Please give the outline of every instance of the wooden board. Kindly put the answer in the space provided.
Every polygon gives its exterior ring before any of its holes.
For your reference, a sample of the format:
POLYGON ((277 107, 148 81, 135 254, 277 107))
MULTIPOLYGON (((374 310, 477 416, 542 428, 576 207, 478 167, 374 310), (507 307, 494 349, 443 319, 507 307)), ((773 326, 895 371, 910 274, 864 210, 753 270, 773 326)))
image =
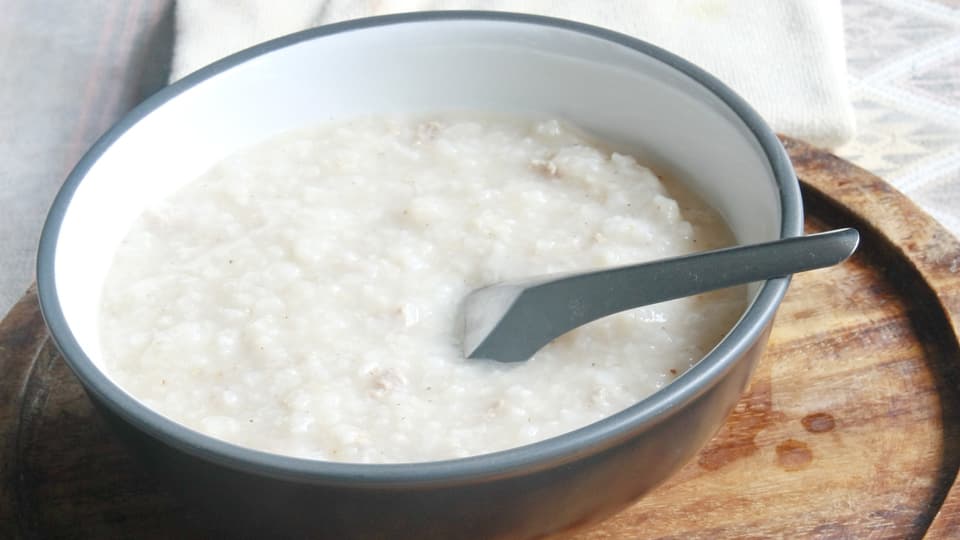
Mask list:
MULTIPOLYGON (((953 489, 960 462, 960 243, 883 181, 839 159, 795 141, 784 140, 804 186, 809 232, 837 226, 857 226, 863 234, 863 246, 851 261, 841 266, 796 276, 778 316, 767 351, 748 390, 721 431, 694 461, 666 484, 619 515, 580 533, 577 538, 733 538, 756 537, 947 538, 960 536, 960 488, 953 489)), ((109 435, 47 338, 32 289, 0 325, 0 538, 162 538, 204 536, 204 520, 161 490, 109 435)))

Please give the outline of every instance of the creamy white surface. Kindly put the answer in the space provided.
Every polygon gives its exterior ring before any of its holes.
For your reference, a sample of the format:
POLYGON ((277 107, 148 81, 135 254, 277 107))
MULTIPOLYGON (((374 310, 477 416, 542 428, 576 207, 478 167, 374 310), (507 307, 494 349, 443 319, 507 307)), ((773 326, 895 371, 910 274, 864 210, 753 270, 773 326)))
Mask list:
POLYGON ((667 384, 714 346, 742 312, 745 294, 740 288, 651 306, 604 319, 563 336, 525 363, 509 365, 461 358, 457 305, 469 290, 500 280, 553 272, 609 266, 681 254, 730 243, 729 231, 718 217, 675 187, 679 205, 655 175, 627 156, 607 151, 563 123, 511 121, 493 116, 364 119, 292 133, 231 158, 142 216, 121 246, 104 288, 100 330, 106 371, 128 392, 179 423, 234 443, 283 454, 347 462, 411 462, 468 456, 519 446, 581 427, 625 408, 667 384))

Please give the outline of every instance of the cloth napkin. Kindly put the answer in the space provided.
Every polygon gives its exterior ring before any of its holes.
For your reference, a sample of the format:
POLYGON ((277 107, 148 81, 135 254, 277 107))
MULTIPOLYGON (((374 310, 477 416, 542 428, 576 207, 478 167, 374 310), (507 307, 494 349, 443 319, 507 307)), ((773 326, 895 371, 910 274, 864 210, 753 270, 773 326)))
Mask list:
POLYGON ((360 17, 422 10, 467 9, 518 11, 570 19, 607 28, 643 39, 688 59, 721 79, 752 104, 776 131, 825 147, 835 147, 854 136, 854 117, 847 91, 841 8, 839 0, 599 0, 595 1, 569 0, 323 0, 278 1, 274 0, 178 0, 176 16, 177 33, 171 75, 173 81, 215 60, 260 42, 309 27, 360 17))

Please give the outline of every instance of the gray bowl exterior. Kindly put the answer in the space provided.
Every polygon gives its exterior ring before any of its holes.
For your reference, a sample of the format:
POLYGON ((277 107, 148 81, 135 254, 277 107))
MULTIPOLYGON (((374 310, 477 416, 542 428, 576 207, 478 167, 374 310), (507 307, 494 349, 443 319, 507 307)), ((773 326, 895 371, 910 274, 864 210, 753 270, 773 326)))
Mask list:
MULTIPOLYGON (((690 460, 717 431, 740 397, 767 341, 772 318, 790 280, 779 279, 766 282, 744 318, 709 356, 666 388, 625 411, 594 425, 536 444, 486 456, 437 463, 370 466, 305 461, 246 450, 196 433, 154 413, 120 390, 93 363, 76 340, 60 306, 54 270, 61 223, 79 183, 99 156, 148 110, 162 105, 171 91, 143 105, 103 138, 77 166, 53 206, 41 239, 37 281, 42 310, 54 340, 106 422, 158 477, 200 512, 205 532, 208 525, 241 537, 410 538, 527 538, 563 532, 607 517, 653 489, 690 460)), ((338 31, 412 20, 459 18, 520 21, 572 29, 622 43, 655 56, 696 79, 734 109, 758 141, 775 176, 782 205, 781 237, 801 234, 802 212, 799 191, 788 158, 773 134, 744 102, 719 82, 680 59, 635 40, 603 30, 552 19, 504 14, 446 12, 396 16, 349 23, 338 31)), ((199 81, 259 52, 246 52, 194 78, 199 81)))
POLYGON ((461 482, 421 487, 352 487, 334 483, 300 483, 247 472, 180 451, 133 426, 93 399, 108 425, 165 485, 201 512, 205 530, 244 537, 399 539, 529 538, 557 534, 598 522, 646 494, 690 461, 718 430, 748 384, 752 370, 763 352, 769 333, 769 324, 755 343, 738 360, 735 366, 690 404, 649 429, 629 434, 619 443, 603 451, 532 472, 520 472, 489 481, 461 482))

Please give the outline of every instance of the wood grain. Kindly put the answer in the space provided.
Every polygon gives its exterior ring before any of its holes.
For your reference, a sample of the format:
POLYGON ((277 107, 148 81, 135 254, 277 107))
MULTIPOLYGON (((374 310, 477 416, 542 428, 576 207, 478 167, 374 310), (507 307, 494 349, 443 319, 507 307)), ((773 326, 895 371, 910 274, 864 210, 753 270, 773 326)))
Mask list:
MULTIPOLYGON (((575 536, 581 539, 628 538, 735 538, 786 537, 844 538, 960 537, 960 489, 954 486, 960 460, 960 245, 936 223, 880 179, 830 155, 792 140, 784 139, 804 188, 809 232, 837 226, 857 226, 864 235, 859 253, 845 265, 796 276, 775 323, 768 348, 748 390, 723 428, 695 460, 659 489, 618 515, 575 536)), ((204 519, 164 492, 111 437, 47 337, 31 289, 0 326, 0 538, 177 538, 210 536, 204 519)))

